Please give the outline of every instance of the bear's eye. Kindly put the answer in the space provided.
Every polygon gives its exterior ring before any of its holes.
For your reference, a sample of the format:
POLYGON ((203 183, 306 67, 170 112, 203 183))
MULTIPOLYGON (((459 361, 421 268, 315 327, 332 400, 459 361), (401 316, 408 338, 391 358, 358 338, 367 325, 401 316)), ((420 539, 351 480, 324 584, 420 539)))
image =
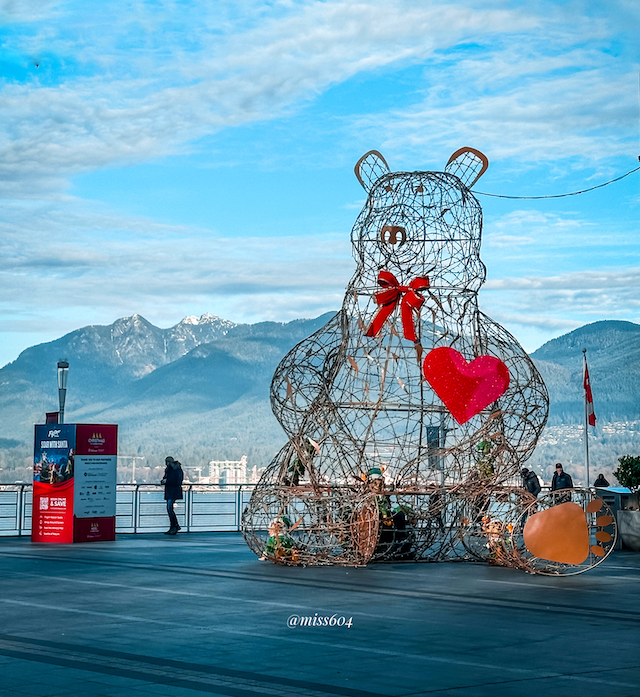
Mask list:
POLYGON ((393 191, 393 187, 391 185, 387 185, 385 188, 385 191, 389 192, 393 191))

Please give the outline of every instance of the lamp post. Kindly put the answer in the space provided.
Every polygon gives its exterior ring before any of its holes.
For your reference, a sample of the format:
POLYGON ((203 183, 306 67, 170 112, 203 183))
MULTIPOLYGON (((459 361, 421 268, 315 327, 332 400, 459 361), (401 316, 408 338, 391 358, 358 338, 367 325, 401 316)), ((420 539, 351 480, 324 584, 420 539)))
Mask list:
POLYGON ((57 365, 58 375, 59 410, 59 423, 64 423, 64 412, 69 365, 68 361, 59 361, 57 365))

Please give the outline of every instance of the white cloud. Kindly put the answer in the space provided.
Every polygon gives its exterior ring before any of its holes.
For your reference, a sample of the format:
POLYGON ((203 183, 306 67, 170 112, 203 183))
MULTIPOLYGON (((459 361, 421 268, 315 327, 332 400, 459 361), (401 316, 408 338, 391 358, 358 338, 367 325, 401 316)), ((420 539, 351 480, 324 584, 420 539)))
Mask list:
POLYGON ((491 317, 496 321, 510 327, 516 325, 522 327, 537 329, 542 330, 548 333, 551 330, 557 333, 565 333, 573 330, 583 325, 583 321, 550 317, 548 314, 540 315, 525 313, 518 313, 498 312, 491 317))
POLYGON ((597 270, 583 271, 548 277, 535 276, 515 278, 506 278, 488 281, 484 287, 489 290, 538 290, 553 291, 560 290, 564 293, 570 294, 587 290, 595 293, 614 288, 625 289, 636 292, 640 299, 640 266, 625 269, 597 270))
MULTIPOLYGON (((229 239, 217 232, 118 215, 94 202, 82 202, 64 194, 75 174, 199 148, 196 139, 222 130, 292 114, 329 88, 356 76, 389 75, 392 70, 420 65, 424 76, 409 84, 396 109, 377 114, 370 105, 353 104, 350 114, 337 116, 331 125, 368 149, 373 143, 417 164, 422 156, 443 161, 464 142, 488 151, 492 158, 510 159, 518 172, 546 161, 545 177, 590 158, 605 172, 611 157, 635 150, 637 134, 637 49, 612 50, 614 31, 630 31, 640 16, 637 3, 621 0, 592 11, 588 3, 534 3, 511 9, 504 2, 416 2, 409 0, 265 2, 226 0, 144 3, 128 0, 107 2, 88 12, 86 2, 0 1, 0 16, 17 28, 6 33, 3 46, 28 77, 0 82, 0 195, 8 199, 0 223, 0 250, 3 255, 0 327, 15 332, 54 326, 70 329, 139 312, 157 324, 170 325, 185 315, 210 311, 236 321, 284 320, 338 308, 353 269, 347 237, 229 239)), ((488 281, 482 296, 497 317, 547 336, 595 316, 640 317, 639 269, 612 269, 544 277, 540 274, 488 281)), ((505 260, 548 254, 544 269, 563 268, 552 254, 561 247, 595 247, 603 242, 582 212, 555 214, 519 209, 484 226, 487 252, 505 260)), ((606 230, 608 240, 627 244, 618 232, 606 230)), ((318 148, 303 155, 310 162, 320 157, 318 148)), ((373 89, 386 89, 372 80, 373 89)))
MULTIPOLYGON (((34 54, 45 47, 63 65, 55 71, 43 59, 42 76, 53 71, 50 81, 3 85, 0 109, 4 126, 0 142, 0 195, 28 198, 64 188, 65 179, 76 173, 125 162, 136 162, 182 149, 187 142, 226 127, 272 118, 351 75, 395 63, 421 61, 438 48, 448 47, 466 36, 529 28, 537 23, 536 18, 509 10, 473 10, 461 4, 432 3, 425 7, 403 0, 369 2, 311 2, 266 19, 256 27, 221 35, 219 23, 209 21, 215 12, 210 7, 177 25, 176 37, 169 31, 162 34, 166 43, 161 45, 149 32, 164 19, 151 9, 118 15, 117 8, 131 9, 130 5, 110 5, 98 23, 76 15, 66 16, 54 27, 43 27, 37 37, 14 38, 14 48, 34 54), (113 17, 117 31, 104 32, 104 22, 113 17), (195 30, 186 49, 182 44, 190 29, 195 30), (74 70, 64 71, 65 64, 73 64, 74 70)), ((169 5, 167 16, 175 20, 169 5)))
POLYGON ((32 198, 60 195, 71 175, 109 166, 140 162, 161 155, 186 151, 194 140, 222 129, 281 116, 331 86, 361 72, 431 60, 425 103, 398 112, 358 118, 353 127, 362 141, 377 142, 384 132, 384 147, 394 151, 437 148, 472 141, 498 158, 549 160, 578 154, 596 158, 622 153, 629 146, 624 133, 636 127, 635 74, 616 66, 616 59, 597 50, 573 47, 603 34, 603 22, 574 17, 571 32, 562 32, 558 23, 566 18, 552 5, 539 5, 537 17, 532 10, 479 9, 461 2, 418 5, 407 0, 345 1, 250 6, 260 21, 251 23, 229 3, 198 3, 192 16, 170 3, 157 6, 125 2, 108 4, 93 17, 73 4, 49 8, 58 13, 58 21, 42 25, 39 31, 7 38, 11 50, 45 55, 31 83, 5 84, 1 91, 0 196, 32 198), (480 56, 464 50, 447 53, 464 40, 490 43, 480 56))
POLYGON ((481 309, 508 328, 530 352, 549 339, 588 323, 604 319, 615 319, 640 322, 640 267, 602 271, 586 271, 546 277, 532 276, 488 281, 480 292, 481 309))
MULTIPOLYGON (((355 120, 351 132, 369 139, 382 133, 384 150, 415 162, 417 154, 431 160, 443 160, 461 144, 473 145, 489 154, 491 160, 512 158, 519 172, 547 161, 551 169, 562 158, 597 161, 619 156, 627 156, 636 149, 638 114, 637 94, 638 54, 622 56, 610 17, 575 5, 565 8, 539 2, 535 7, 539 17, 539 26, 494 36, 487 34, 481 38, 478 50, 469 50, 467 46, 436 52, 421 85, 416 85, 420 96, 413 105, 376 114, 370 113, 355 120)), ((617 3, 612 3, 606 15, 618 16, 617 3)))
POLYGON ((480 306, 482 310, 509 330, 528 351, 532 351, 550 339, 588 323, 605 319, 617 319, 640 323, 640 267, 620 270, 581 272, 545 277, 507 278, 487 282, 480 292, 480 306))
POLYGON ((554 213, 547 213, 532 209, 530 210, 517 210, 487 221, 483 233, 483 246, 489 249, 494 248, 519 247, 534 244, 538 245, 538 249, 543 248, 546 254, 551 247, 556 248, 574 244, 578 235, 583 245, 595 244, 595 240, 587 235, 593 232, 594 224, 590 222, 570 217, 570 213, 565 212, 561 215, 554 213))
POLYGON ((494 247, 519 247, 533 244, 537 241, 532 237, 512 235, 496 234, 490 236, 490 245, 494 247))
MULTIPOLYGON (((527 80, 519 87, 489 95, 471 95, 451 101, 437 98, 437 87, 432 90, 425 103, 413 109, 376 118, 364 117, 357 127, 388 134, 382 147, 395 152, 418 148, 427 151, 442 150, 443 135, 452 150, 460 143, 470 143, 491 155, 492 159, 516 158, 519 166, 577 156, 597 160, 603 158, 628 155, 630 145, 637 136, 637 96, 633 93, 637 86, 637 75, 616 75, 604 70, 594 69, 569 76, 555 77, 541 76, 536 80, 527 80)), ((463 80, 463 75, 457 74, 450 82, 457 85, 463 80)))
POLYGON ((3 23, 26 22, 32 23, 43 19, 51 17, 56 7, 61 4, 61 0, 0 0, 0 19, 3 23))
POLYGON ((174 324, 186 313, 184 308, 194 308, 192 313, 209 311, 236 321, 283 320, 339 307, 354 267, 349 241, 343 234, 310 237, 244 238, 240 244, 215 232, 183 226, 162 225, 142 218, 124 218, 96 205, 99 211, 74 203, 8 206, 0 240, 0 252, 4 261, 0 276, 4 294, 0 303, 0 328, 5 331, 24 331, 24 316, 57 317, 56 322, 75 319, 77 326, 139 312, 154 322, 174 324), (38 230, 38 243, 34 243, 33 229, 38 230))

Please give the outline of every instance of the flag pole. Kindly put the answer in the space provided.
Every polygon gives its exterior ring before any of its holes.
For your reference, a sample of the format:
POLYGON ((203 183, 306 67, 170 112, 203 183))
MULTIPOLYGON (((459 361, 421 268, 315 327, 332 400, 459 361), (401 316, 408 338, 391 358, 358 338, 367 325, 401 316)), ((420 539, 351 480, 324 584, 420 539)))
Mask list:
MULTIPOLYGON (((584 389, 584 445, 585 453, 586 475, 586 488, 590 488, 590 467, 589 456, 588 433, 588 397, 586 389, 584 389)), ((587 370, 586 353, 586 349, 583 349, 583 377, 586 380, 587 370)))

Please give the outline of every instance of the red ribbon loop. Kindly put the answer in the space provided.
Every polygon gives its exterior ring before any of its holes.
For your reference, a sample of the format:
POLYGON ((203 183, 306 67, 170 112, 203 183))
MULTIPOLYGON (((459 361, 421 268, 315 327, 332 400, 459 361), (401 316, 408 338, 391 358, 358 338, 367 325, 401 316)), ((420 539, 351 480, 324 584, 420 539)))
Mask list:
POLYGON ((385 289, 375 294, 376 303, 380 306, 365 336, 373 337, 377 336, 385 322, 394 310, 400 298, 401 319, 404 337, 411 341, 417 341, 413 318, 413 312, 421 307, 424 302, 424 298, 418 291, 429 288, 429 279, 425 277, 418 277, 411 281, 409 286, 400 285, 395 276, 390 271, 380 270, 378 277, 378 284, 385 289))

